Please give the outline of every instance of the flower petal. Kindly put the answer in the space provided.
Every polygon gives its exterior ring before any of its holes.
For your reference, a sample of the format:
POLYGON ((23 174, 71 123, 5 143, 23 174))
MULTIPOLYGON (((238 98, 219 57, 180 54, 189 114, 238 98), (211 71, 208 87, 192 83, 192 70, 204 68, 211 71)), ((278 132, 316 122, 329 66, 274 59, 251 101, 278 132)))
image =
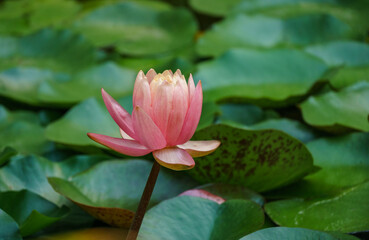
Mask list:
POLYGON ((132 117, 133 119, 133 125, 135 133, 137 138, 136 139, 142 144, 149 148, 154 150, 164 148, 166 145, 166 141, 162 133, 158 127, 153 121, 149 115, 140 107, 136 106, 133 111, 132 117))
POLYGON ((196 129, 200 119, 202 108, 203 95, 202 94, 202 87, 201 82, 200 80, 195 90, 195 92, 190 105, 187 112, 181 132, 178 139, 177 138, 176 144, 182 144, 190 140, 190 139, 193 135, 196 129))
POLYGON ((146 77, 149 83, 152 81, 157 74, 155 70, 151 68, 146 74, 146 77))
POLYGON ((184 150, 189 153, 192 157, 200 157, 205 156, 215 151, 219 146, 221 142, 217 140, 210 140, 206 141, 189 141, 181 145, 176 146, 184 150))
POLYGON ((121 129, 118 130, 120 130, 120 134, 123 139, 134 140, 133 138, 132 138, 126 133, 121 129))
POLYGON ((171 147, 173 148, 166 148, 159 150, 153 152, 153 155, 157 162, 161 165, 170 169, 175 170, 187 170, 192 168, 196 165, 192 157, 184 150, 180 149, 176 147, 171 147))
POLYGON ((88 136, 93 140, 99 143, 120 153, 131 156, 142 156, 147 154, 153 151, 149 149, 138 142, 134 140, 130 140, 118 138, 116 138, 104 135, 92 133, 88 133, 88 136))
POLYGON ((198 197, 210 200, 215 202, 219 204, 221 204, 225 202, 225 201, 226 200, 221 197, 213 194, 205 190, 201 189, 190 189, 180 194, 179 196, 191 196, 198 197))
POLYGON ((135 134, 133 128, 132 119, 130 114, 115 100, 103 89, 101 90, 103 99, 108 111, 113 119, 122 130, 127 133, 130 137, 135 138, 135 134))
POLYGON ((175 76, 179 78, 177 83, 174 89, 172 107, 169 117, 166 132, 166 139, 169 146, 173 146, 176 145, 176 141, 178 138, 182 128, 184 121, 188 108, 188 92, 187 85, 185 81, 184 77, 180 77, 176 71, 175 76))
POLYGON ((132 101, 133 99, 133 107, 138 106, 142 107, 149 115, 151 112, 151 98, 150 87, 149 82, 147 78, 144 74, 143 71, 140 71, 137 76, 134 87, 133 96, 132 101))
POLYGON ((188 84, 189 100, 189 104, 190 104, 194 95, 195 91, 195 86, 194 81, 191 73, 188 80, 188 84))

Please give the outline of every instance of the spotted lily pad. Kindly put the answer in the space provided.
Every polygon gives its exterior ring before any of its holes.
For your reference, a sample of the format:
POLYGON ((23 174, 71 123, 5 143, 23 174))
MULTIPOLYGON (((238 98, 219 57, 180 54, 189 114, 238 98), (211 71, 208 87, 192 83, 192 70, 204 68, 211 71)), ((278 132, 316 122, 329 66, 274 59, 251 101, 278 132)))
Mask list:
MULTIPOLYGON (((139 160, 119 160, 114 161, 106 161, 68 179, 54 178, 49 178, 50 183, 56 191, 74 202, 93 216, 111 225, 122 227, 129 227, 137 207, 152 165, 151 161, 139 160)), ((163 168, 160 173, 150 203, 150 207, 165 199, 176 196, 186 190, 194 187, 196 183, 183 173, 169 171, 163 168)))
POLYGON ((141 239, 149 239, 153 240, 166 239, 181 240, 179 239, 213 240, 228 239, 235 240, 258 229, 260 229, 264 221, 264 215, 262 210, 259 205, 251 201, 243 200, 230 200, 220 204, 213 201, 197 197, 185 196, 181 196, 168 200, 164 201, 147 212, 143 221, 138 238, 141 239))
POLYGON ((305 101, 300 106, 304 120, 309 124, 318 127, 331 131, 339 131, 340 128, 352 129, 364 131, 369 131, 369 124, 368 120, 369 110, 369 82, 361 82, 336 92, 330 92, 317 96, 312 96, 305 101))
POLYGON ((103 6, 88 13, 74 23, 73 28, 74 30, 83 34, 93 43, 97 46, 115 46, 119 52, 134 55, 152 55, 162 53, 189 45, 193 42, 197 27, 196 21, 189 11, 183 8, 173 8, 163 3, 144 1, 126 1, 118 3, 103 6), (177 21, 172 21, 173 17, 177 21))
POLYGON ((288 45, 300 46, 327 41, 348 38, 350 34, 350 29, 347 24, 330 15, 322 14, 307 15, 294 17, 286 19, 275 18, 259 15, 253 16, 249 16, 242 14, 231 15, 223 21, 214 24, 211 29, 204 34, 199 40, 197 46, 197 50, 201 55, 208 56, 217 56, 232 48, 248 48, 252 47, 267 48, 271 48, 277 46, 290 46, 288 45))
POLYGON ((199 131, 195 134, 194 139, 216 139, 221 141, 221 145, 215 152, 196 161, 196 167, 189 172, 197 180, 204 183, 211 182, 218 182, 241 185, 257 191, 267 191, 294 182, 310 172, 313 168, 313 162, 311 154, 301 142, 286 134, 277 130, 249 130, 221 124, 210 126, 199 131))
POLYGON ((238 49, 229 51, 217 59, 205 62, 200 64, 195 78, 201 80, 203 84, 204 94, 204 98, 217 101, 226 100, 249 102, 255 103, 266 106, 274 106, 287 105, 297 101, 296 97, 305 95, 318 81, 324 79, 329 70, 327 65, 318 59, 298 50, 286 49, 276 49, 267 51, 238 49), (290 98, 295 97, 295 99, 290 98))

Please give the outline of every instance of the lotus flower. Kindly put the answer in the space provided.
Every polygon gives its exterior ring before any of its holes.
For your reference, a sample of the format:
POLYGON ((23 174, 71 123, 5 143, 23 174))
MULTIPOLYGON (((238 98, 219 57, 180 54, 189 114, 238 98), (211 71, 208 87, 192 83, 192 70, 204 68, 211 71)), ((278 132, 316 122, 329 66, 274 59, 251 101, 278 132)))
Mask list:
POLYGON ((152 69, 145 74, 141 71, 139 72, 135 82, 133 94, 133 109, 132 116, 123 108, 106 92, 102 88, 102 96, 109 113, 120 128, 122 138, 118 138, 92 133, 87 133, 91 139, 120 153, 131 156, 142 156, 152 152, 154 157, 159 164, 165 167, 175 170, 184 170, 193 168, 195 164, 193 157, 199 157, 207 155, 214 151, 220 144, 218 140, 200 141, 189 141, 196 129, 201 115, 203 97, 201 81, 195 86, 192 76, 190 75, 187 85, 185 78, 178 69, 175 74, 168 70, 158 74, 152 69))

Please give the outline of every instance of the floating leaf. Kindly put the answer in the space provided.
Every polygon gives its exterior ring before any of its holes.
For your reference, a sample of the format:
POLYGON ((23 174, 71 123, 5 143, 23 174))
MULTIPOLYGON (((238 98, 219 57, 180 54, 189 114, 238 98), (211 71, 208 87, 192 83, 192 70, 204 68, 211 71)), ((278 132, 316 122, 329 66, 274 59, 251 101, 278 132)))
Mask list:
POLYGON ((241 240, 273 240, 277 239, 292 240, 300 239, 309 240, 317 240, 315 239, 324 240, 359 240, 356 237, 348 235, 324 232, 301 228, 274 227, 266 229, 263 229, 250 234, 240 239, 241 240))
MULTIPOLYGON (((58 178, 49 178, 50 183, 56 191, 74 202, 93 216, 113 226, 125 227, 129 227, 137 207, 152 165, 152 162, 141 160, 121 160, 119 161, 107 161, 99 164, 82 173, 76 175, 66 180, 58 178)), ((184 191, 194 187, 196 183, 182 173, 177 172, 175 173, 163 169, 160 173, 150 202, 150 207, 165 199, 175 196, 184 191)))
POLYGON ((313 198, 322 198, 331 197, 338 194, 346 188, 363 182, 369 179, 369 165, 367 158, 369 152, 368 148, 369 140, 369 135, 365 133, 354 133, 343 136, 317 139, 308 143, 307 146, 314 158, 314 164, 321 169, 317 172, 306 177, 301 181, 266 195, 280 198, 293 197, 300 197, 308 199, 313 198))
POLYGON ((264 220, 263 212, 259 205, 251 201, 243 200, 229 200, 220 205, 210 200, 188 196, 182 196, 164 201, 147 212, 144 219, 139 235, 139 239, 149 239, 153 240, 160 239, 209 239, 213 240, 220 239, 237 239, 260 228, 263 224, 264 220))
POLYGON ((364 80, 369 81, 369 45, 364 43, 357 42, 351 41, 339 41, 331 43, 307 47, 306 51, 324 60, 328 64, 332 66, 341 66, 337 74, 330 79, 330 83, 336 88, 342 88, 364 80))
POLYGON ((257 131, 242 129, 221 124, 210 126, 199 131, 195 134, 194 139, 215 139, 220 140, 222 144, 215 152, 196 161, 196 167, 189 172, 197 180, 204 183, 211 182, 218 182, 241 185, 245 186, 257 191, 264 191, 279 187, 295 181, 307 174, 312 170, 312 158, 310 153, 302 143, 282 132, 275 130, 261 130, 257 131))
POLYGON ((75 31, 82 33, 92 42, 97 46, 108 46, 113 45, 122 53, 136 55, 152 55, 177 49, 192 44, 197 27, 195 19, 186 9, 180 8, 172 8, 164 3, 128 1, 119 3, 103 6, 87 14, 80 19, 76 21, 73 27, 75 31))
POLYGON ((361 82, 348 87, 338 92, 330 92, 317 96, 312 96, 300 105, 304 120, 311 125, 333 131, 338 127, 340 127, 364 131, 369 131, 369 124, 368 120, 369 110, 369 83, 365 82, 361 82))
POLYGON ((52 224, 60 219, 67 214, 68 210, 66 207, 60 208, 50 202, 31 192, 24 190, 17 192, 10 191, 8 192, 0 192, 0 208, 12 217, 17 222, 20 227, 20 232, 22 236, 27 236, 37 232, 41 229, 52 224))
POLYGON ((63 178, 67 178, 90 167, 100 161, 107 158, 95 156, 76 156, 59 163, 53 162, 41 157, 33 156, 26 157, 14 157, 7 165, 0 169, 0 191, 18 191, 26 189, 27 190, 37 194, 59 206, 61 206, 66 203, 65 198, 56 193, 48 183, 47 178, 53 176, 63 178))
POLYGON ((1 209, 0 210, 0 239, 4 239, 4 240, 8 239, 15 240, 21 240, 22 238, 20 234, 18 225, 17 224, 8 214, 1 209))
POLYGON ((321 61, 301 51, 289 49, 279 49, 266 51, 248 50, 232 50, 217 59, 203 63, 199 65, 199 70, 194 78, 202 80, 205 98, 210 100, 221 101, 221 100, 246 101, 256 102, 262 105, 287 105, 297 100, 288 98, 305 95, 313 86, 317 81, 324 78, 324 74, 328 71, 328 67, 321 61))
POLYGON ((369 211, 369 206, 366 201, 369 197, 369 181, 341 191, 339 194, 338 194, 329 198, 319 199, 294 199, 284 200, 267 203, 265 206, 266 211, 273 221, 282 226, 293 227, 301 227, 325 231, 352 232, 367 231, 369 228, 369 221, 367 215, 369 211))
POLYGON ((6 109, 0 105, 0 148, 7 146, 13 148, 21 153, 37 153, 41 154, 48 151, 52 148, 52 144, 46 140, 44 133, 44 129, 41 125, 39 121, 37 114, 29 111, 17 111, 11 112, 6 109))
POLYGON ((221 54, 232 48, 247 48, 251 47, 268 48, 279 46, 285 46, 294 45, 298 46, 333 40, 342 39, 347 38, 350 34, 350 28, 344 23, 332 16, 324 14, 305 15, 286 19, 273 18, 260 15, 253 16, 249 16, 242 14, 237 15, 231 15, 224 20, 216 24, 199 39, 197 47, 199 54, 207 56, 216 56, 221 54))

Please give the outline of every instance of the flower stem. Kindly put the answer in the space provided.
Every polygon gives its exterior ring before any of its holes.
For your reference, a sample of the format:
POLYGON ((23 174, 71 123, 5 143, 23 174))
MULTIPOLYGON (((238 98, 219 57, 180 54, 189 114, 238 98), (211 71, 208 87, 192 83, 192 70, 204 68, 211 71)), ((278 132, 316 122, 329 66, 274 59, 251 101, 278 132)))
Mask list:
POLYGON ((143 220, 147 207, 150 201, 151 196, 156 183, 157 178, 160 170, 160 166, 158 162, 154 161, 154 163, 149 176, 144 190, 137 210, 135 214, 135 216, 129 230, 126 240, 136 240, 137 236, 143 220))

